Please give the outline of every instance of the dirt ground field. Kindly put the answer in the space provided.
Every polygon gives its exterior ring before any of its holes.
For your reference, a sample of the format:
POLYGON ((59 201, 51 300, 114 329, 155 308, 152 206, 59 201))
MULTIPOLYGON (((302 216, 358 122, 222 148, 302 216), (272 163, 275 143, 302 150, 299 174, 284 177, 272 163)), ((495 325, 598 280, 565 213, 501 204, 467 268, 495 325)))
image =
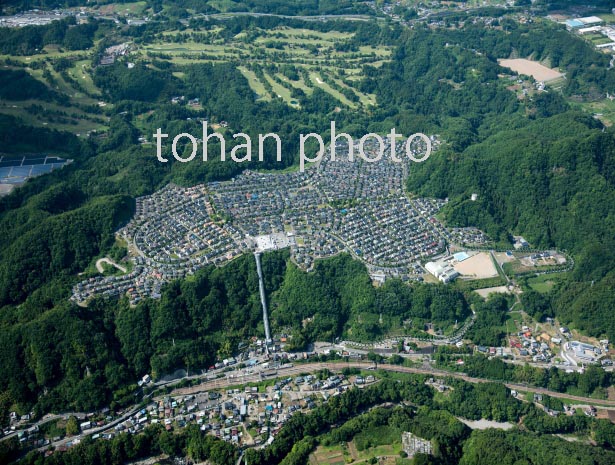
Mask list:
POLYGON ((344 456, 341 450, 337 449, 332 450, 323 448, 324 447, 318 447, 316 451, 310 455, 310 464, 316 465, 317 464, 340 465, 345 464, 344 456))
POLYGON ((503 263, 512 262, 516 260, 517 259, 513 256, 506 255, 508 254, 504 252, 494 252, 494 254, 498 262, 498 263, 503 264, 503 263))
POLYGON ((463 276, 478 279, 484 279, 498 276, 498 273, 489 254, 484 252, 481 252, 461 262, 456 263, 453 267, 457 271, 463 276))
POLYGON ((499 287, 495 287, 479 289, 475 290, 481 297, 486 298, 489 294, 494 293, 509 293, 508 288, 505 286, 497 286, 499 287))
POLYGON ((550 81, 562 77, 563 75, 557 71, 549 68, 537 62, 525 59, 501 59, 497 61, 501 66, 506 67, 518 73, 534 77, 538 81, 550 81))
POLYGON ((473 421, 457 417, 459 421, 460 421, 468 426, 472 429, 484 430, 490 428, 506 430, 513 428, 515 426, 511 423, 507 422, 499 422, 487 420, 482 419, 482 420, 473 421))
POLYGON ((399 445, 383 445, 369 448, 365 450, 359 451, 352 440, 344 445, 326 446, 318 446, 316 450, 309 456, 309 465, 345 465, 346 463, 367 464, 371 457, 379 457, 378 465, 395 465, 397 457, 399 459, 399 445))

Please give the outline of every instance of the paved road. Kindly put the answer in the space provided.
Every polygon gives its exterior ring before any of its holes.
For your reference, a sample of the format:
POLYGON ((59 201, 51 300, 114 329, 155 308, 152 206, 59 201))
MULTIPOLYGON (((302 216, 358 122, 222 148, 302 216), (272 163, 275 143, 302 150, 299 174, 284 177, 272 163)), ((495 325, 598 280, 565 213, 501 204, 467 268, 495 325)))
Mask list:
MULTIPOLYGON (((75 436, 67 437, 55 442, 48 444, 37 449, 36 450, 43 452, 47 450, 50 446, 54 448, 78 441, 80 441, 86 437, 99 433, 110 430, 118 424, 126 420, 139 411, 141 407, 133 407, 133 408, 114 420, 102 426, 90 429, 75 436)), ((67 414, 59 416, 64 418, 67 414)))
MULTIPOLYGON (((351 367, 365 369, 373 368, 374 364, 370 362, 351 361, 347 362, 320 362, 294 365, 288 368, 279 368, 275 370, 265 370, 269 374, 264 376, 262 372, 246 374, 233 374, 229 372, 226 377, 207 381, 196 386, 176 389, 163 396, 158 396, 153 400, 158 400, 169 395, 175 396, 190 395, 216 389, 221 389, 278 377, 291 377, 305 373, 313 373, 323 369, 328 369, 332 371, 340 371, 345 368, 351 367)), ((537 388, 515 383, 503 383, 508 389, 547 395, 558 398, 564 398, 576 401, 581 405, 598 404, 600 408, 608 410, 615 410, 615 400, 601 400, 561 393, 542 388, 537 388)), ((418 368, 387 364, 378 364, 378 369, 395 372, 457 378, 472 383, 485 383, 494 381, 480 378, 471 377, 462 373, 455 373, 433 368, 418 368)), ((84 433, 52 443, 51 446, 56 447, 82 439, 87 436, 107 431, 126 420, 139 411, 140 407, 133 407, 106 425, 88 430, 84 433)), ((60 415, 47 415, 37 422, 39 426, 47 422, 73 415, 75 413, 65 413, 60 415)), ((15 432, 0 439, 4 440, 12 437, 15 432)), ((47 445, 38 449, 44 451, 51 445, 47 445)), ((165 383, 158 383, 159 387, 165 383)))
POLYGON ((103 273, 104 269, 102 263, 106 263, 118 269, 124 273, 128 270, 124 267, 116 263, 110 259, 106 257, 100 259, 96 261, 96 268, 99 273, 103 273))
POLYGON ((342 20, 358 21, 365 21, 374 20, 382 21, 384 18, 362 14, 348 14, 336 15, 332 14, 316 15, 286 15, 271 13, 245 12, 228 12, 224 13, 219 13, 195 15, 191 18, 220 19, 220 20, 243 16, 260 17, 274 17, 288 19, 311 21, 342 20))
MULTIPOLYGON (((351 362, 323 362, 294 365, 292 368, 278 369, 276 377, 294 376, 303 373, 312 373, 324 369, 338 371, 348 367, 365 368, 373 367, 373 363, 368 362, 349 361, 351 362)), ((177 396, 195 394, 200 392, 253 382, 257 382, 263 379, 259 373, 241 376, 221 378, 203 383, 196 386, 174 390, 169 395, 177 396)), ((386 364, 379 364, 377 369, 396 372, 458 378, 471 383, 484 383, 493 381, 480 378, 471 377, 462 373, 454 373, 433 368, 417 368, 386 364)), ((615 400, 600 400, 579 396, 575 396, 546 389, 527 386, 522 384, 510 383, 502 383, 510 389, 548 395, 552 397, 571 399, 581 403, 598 403, 609 409, 615 409, 615 400)))

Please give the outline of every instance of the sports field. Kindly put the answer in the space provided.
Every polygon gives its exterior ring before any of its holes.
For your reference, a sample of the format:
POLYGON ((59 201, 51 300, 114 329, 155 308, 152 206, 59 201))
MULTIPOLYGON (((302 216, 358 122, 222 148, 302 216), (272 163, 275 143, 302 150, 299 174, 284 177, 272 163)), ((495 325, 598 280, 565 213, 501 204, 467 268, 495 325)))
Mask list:
POLYGON ((480 252, 472 256, 461 262, 454 264, 454 269, 460 273, 464 277, 478 279, 497 277, 498 273, 489 254, 484 252, 480 252))

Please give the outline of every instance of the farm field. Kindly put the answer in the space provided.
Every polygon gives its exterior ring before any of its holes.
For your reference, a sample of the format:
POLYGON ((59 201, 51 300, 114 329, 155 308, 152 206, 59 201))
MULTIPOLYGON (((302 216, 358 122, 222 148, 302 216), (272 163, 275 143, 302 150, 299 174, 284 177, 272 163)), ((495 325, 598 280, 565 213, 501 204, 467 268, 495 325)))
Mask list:
POLYGON ((343 465, 348 463, 359 464, 368 464, 373 457, 380 457, 380 464, 394 465, 399 458, 399 453, 401 450, 401 443, 399 442, 389 445, 380 445, 367 448, 363 450, 358 450, 354 440, 347 443, 342 443, 342 445, 328 446, 319 446, 310 456, 309 461, 310 465, 343 465))
POLYGON ((599 101, 576 104, 585 111, 591 112, 594 116, 601 121, 607 126, 612 126, 615 122, 615 100, 605 99, 599 101))

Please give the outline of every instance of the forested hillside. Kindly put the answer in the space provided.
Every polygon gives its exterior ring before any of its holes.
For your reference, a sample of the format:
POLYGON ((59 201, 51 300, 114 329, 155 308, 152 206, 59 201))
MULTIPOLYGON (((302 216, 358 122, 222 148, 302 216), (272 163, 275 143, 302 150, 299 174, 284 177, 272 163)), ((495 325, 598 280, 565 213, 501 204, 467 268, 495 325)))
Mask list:
MULTIPOLYGON (((575 270, 569 283, 554 291, 547 313, 588 331, 593 335, 615 337, 615 322, 609 315, 614 301, 607 291, 613 285, 612 266, 615 261, 613 232, 615 225, 615 131, 590 117, 571 110, 563 98, 555 93, 536 98, 525 107, 533 109, 530 117, 519 118, 519 106, 511 92, 492 84, 499 67, 493 61, 469 53, 463 60, 476 60, 471 69, 480 71, 471 76, 463 73, 464 67, 454 66, 456 54, 469 52, 456 51, 455 46, 443 46, 447 36, 417 31, 414 37, 397 51, 399 60, 387 67, 388 77, 375 81, 380 88, 380 95, 442 124, 450 145, 424 164, 412 165, 407 186, 409 191, 451 200, 443 212, 450 225, 464 226, 477 225, 503 244, 510 244, 510 234, 522 234, 536 247, 558 247, 572 252, 575 257, 575 270), (438 80, 438 75, 462 84, 460 90, 438 80), (478 202, 470 201, 471 193, 479 193, 478 202)), ((513 48, 525 46, 525 53, 541 53, 543 58, 558 56, 562 61, 559 66, 572 66, 566 92, 579 92, 586 97, 601 90, 595 87, 614 88, 612 70, 606 71, 603 57, 563 31, 555 30, 556 37, 562 34, 563 40, 541 42, 532 36, 538 32, 520 35, 478 31, 471 28, 469 35, 455 33, 456 38, 493 51, 494 56, 507 56, 513 48), (566 64, 581 56, 594 63, 585 67, 566 64), (474 42, 476 34, 492 42, 474 42)))
MULTIPOLYGON (((360 1, 354 0, 335 1, 331 0, 311 0, 307 1, 291 0, 251 0, 247 2, 236 0, 228 2, 215 2, 215 6, 210 2, 205 2, 198 0, 176 0, 167 3, 171 4, 170 10, 176 15, 187 16, 187 9, 201 13, 218 13, 222 11, 238 12, 272 13, 291 16, 298 15, 341 14, 369 14, 374 11, 360 1)), ((131 3, 127 0, 117 2, 110 0, 7 0, 6 4, 15 9, 46 8, 65 8, 79 6, 102 6, 112 3, 131 3)), ((148 0, 147 5, 155 12, 160 12, 165 2, 161 0, 148 0)))
POLYGON ((570 282, 557 292, 549 314, 560 316, 597 336, 606 332, 610 337, 615 336, 615 325, 608 312, 613 305, 612 298, 599 290, 604 287, 609 288, 612 282, 612 265, 614 261, 615 195, 615 131, 598 131, 596 121, 580 114, 570 112, 533 122, 521 129, 503 131, 459 153, 441 151, 428 165, 416 166, 409 176, 408 189, 424 194, 455 199, 446 207, 445 213, 449 222, 460 226, 479 225, 492 236, 506 243, 510 233, 524 234, 536 247, 560 247, 574 253, 576 267, 570 282), (479 193, 479 200, 473 203, 469 197, 472 192, 479 193), (584 293, 593 280, 596 288, 584 293))
POLYGON ((88 24, 77 25, 74 17, 70 17, 59 21, 55 21, 46 26, 29 26, 22 28, 15 28, 5 29, 0 36, 0 53, 12 55, 30 55, 41 49, 46 45, 51 44, 55 44, 63 46, 70 50, 83 50, 92 47, 94 36, 97 31, 99 23, 95 21, 88 24))

